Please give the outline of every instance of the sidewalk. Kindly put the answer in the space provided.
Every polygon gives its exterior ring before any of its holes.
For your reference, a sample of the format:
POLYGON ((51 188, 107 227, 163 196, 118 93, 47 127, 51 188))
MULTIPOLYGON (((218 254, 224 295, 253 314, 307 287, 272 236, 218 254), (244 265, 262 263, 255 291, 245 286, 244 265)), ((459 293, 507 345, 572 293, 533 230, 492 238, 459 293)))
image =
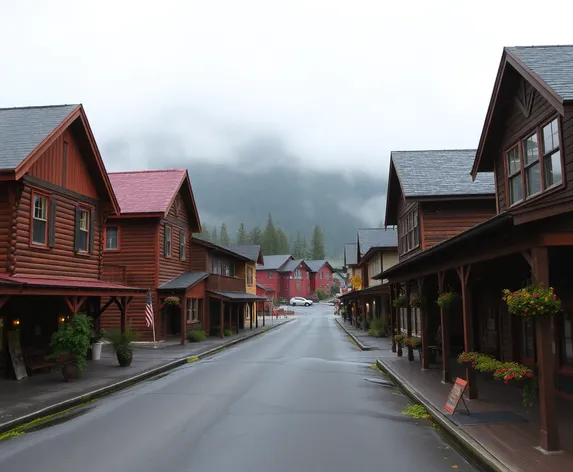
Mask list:
POLYGON ((211 338, 199 343, 189 343, 184 346, 170 342, 158 343, 158 348, 154 348, 152 344, 135 344, 133 361, 130 367, 125 368, 119 367, 116 357, 110 346, 105 344, 100 361, 88 361, 87 371, 80 379, 65 383, 59 369, 54 369, 49 373, 39 373, 19 381, 4 379, 0 379, 0 433, 38 417, 57 412, 83 402, 130 385, 136 382, 186 363, 189 358, 205 356, 216 350, 241 342, 295 319, 291 319, 280 318, 272 320, 266 318, 266 326, 262 328, 262 320, 259 321, 259 328, 247 329, 223 339, 211 338))
MULTIPOLYGON (((422 370, 420 361, 409 362, 406 357, 389 356, 377 360, 378 366, 384 371, 415 400, 423 404, 436 422, 452 435, 456 441, 480 463, 489 469, 498 471, 543 472, 573 470, 573 409, 564 400, 558 401, 557 408, 560 413, 560 421, 559 428, 563 452, 552 455, 545 455, 536 448, 539 444, 539 434, 538 411, 534 408, 529 413, 524 410, 517 390, 485 376, 478 379, 479 398, 475 400, 466 400, 471 415, 466 415, 462 401, 453 416, 442 410, 453 385, 441 383, 441 367, 422 370)), ((463 378, 462 366, 452 364, 453 379, 457 376, 463 378)))
POLYGON ((336 321, 359 346, 361 350, 386 350, 391 352, 391 337, 377 337, 369 336, 367 331, 361 329, 357 329, 347 321, 346 322, 339 316, 335 316, 336 321))

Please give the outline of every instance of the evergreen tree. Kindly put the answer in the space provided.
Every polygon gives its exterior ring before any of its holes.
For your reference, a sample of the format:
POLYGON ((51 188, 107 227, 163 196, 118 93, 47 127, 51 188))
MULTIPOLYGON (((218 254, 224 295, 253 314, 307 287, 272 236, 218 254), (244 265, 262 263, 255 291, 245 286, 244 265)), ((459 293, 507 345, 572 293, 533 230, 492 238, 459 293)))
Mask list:
POLYGON ((212 230, 211 233, 211 238, 210 242, 211 242, 214 244, 219 244, 219 239, 218 235, 217 226, 215 225, 212 230))
POLYGON ((303 259, 307 259, 311 258, 309 252, 306 240, 306 237, 303 237, 301 243, 300 258, 303 259))
POLYGON ((261 245, 262 243, 263 238, 263 234, 261 230, 258 226, 257 226, 253 228, 249 234, 249 244, 257 245, 261 245))
POLYGON ((277 252, 280 254, 288 254, 290 251, 290 246, 287 235, 285 233, 282 229, 277 229, 277 235, 278 245, 277 252))
POLYGON ((202 231, 201 232, 196 234, 197 237, 205 241, 211 241, 211 234, 209 229, 206 225, 202 227, 202 231))
POLYGON ((241 223, 238 229, 236 236, 236 244, 239 245, 245 245, 249 243, 248 239, 248 235, 246 231, 243 223, 241 223))
POLYGON ((325 258, 324 236, 322 231, 318 225, 316 225, 313 230, 311 244, 310 258, 314 260, 323 259, 325 258))
POLYGON ((262 251, 263 255, 269 255, 278 254, 278 240, 277 231, 275 227, 272 219, 272 215, 269 213, 266 227, 263 233, 262 240, 262 251))
POLYGON ((218 244, 222 246, 227 246, 231 245, 231 240, 229 236, 226 223, 223 222, 221 225, 219 237, 219 242, 218 244))
POLYGON ((292 254, 295 259, 299 259, 304 258, 303 255, 303 239, 301 236, 300 232, 297 232, 297 235, 292 244, 292 254))

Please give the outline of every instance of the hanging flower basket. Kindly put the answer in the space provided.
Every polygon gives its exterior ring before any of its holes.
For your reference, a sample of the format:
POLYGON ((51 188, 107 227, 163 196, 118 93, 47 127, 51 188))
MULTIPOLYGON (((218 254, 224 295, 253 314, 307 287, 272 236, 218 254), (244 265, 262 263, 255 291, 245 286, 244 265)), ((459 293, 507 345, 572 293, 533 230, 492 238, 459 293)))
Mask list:
POLYGON ((423 298, 417 295, 414 295, 410 297, 409 303, 412 308, 419 308, 422 306, 423 302, 423 298))
POLYGON ((516 315, 530 318, 551 316, 559 313, 561 309, 561 300, 555 295, 553 287, 545 288, 541 286, 532 285, 513 292, 507 289, 503 289, 503 300, 507 303, 509 312, 516 315))
POLYGON ((165 298, 164 303, 168 305, 179 305, 180 303, 180 298, 175 296, 170 296, 165 298))
POLYGON ((395 334, 394 339, 395 343, 401 346, 403 346, 406 339, 407 338, 406 335, 400 334, 396 335, 395 334))
POLYGON ((400 295, 399 297, 394 300, 393 301, 393 306, 396 308, 402 308, 407 306, 408 302, 408 300, 406 296, 404 295, 400 295))
POLYGON ((416 349, 421 346, 421 339, 417 337, 406 337, 404 340, 404 345, 413 349, 416 349))
POLYGON ((450 307, 457 299, 459 295, 455 292, 451 291, 449 292, 445 292, 439 295, 436 302, 440 308, 446 309, 450 307))

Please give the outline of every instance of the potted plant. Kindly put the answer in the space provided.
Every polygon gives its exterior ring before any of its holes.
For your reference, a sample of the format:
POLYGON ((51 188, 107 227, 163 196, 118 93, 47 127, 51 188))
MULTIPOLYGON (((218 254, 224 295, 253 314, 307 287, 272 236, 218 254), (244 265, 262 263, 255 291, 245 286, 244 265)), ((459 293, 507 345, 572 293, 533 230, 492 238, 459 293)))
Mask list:
POLYGON ((414 295, 410 297, 409 303, 412 308, 421 308, 421 307, 423 303, 423 298, 418 295, 414 295))
POLYGON ((136 333, 132 331, 131 326, 126 328, 123 334, 120 329, 114 329, 104 332, 104 336, 111 344, 116 354, 118 362, 121 367, 126 367, 131 365, 133 358, 132 342, 136 339, 136 333))
POLYGON ((439 295, 436 302, 440 308, 445 309, 449 308, 456 300, 458 298, 458 294, 456 292, 450 291, 449 292, 445 292, 439 295))
POLYGON ((90 341, 92 333, 92 319, 85 314, 77 313, 70 320, 60 325, 58 331, 53 334, 51 339, 50 346, 53 351, 52 358, 58 360, 62 365, 62 374, 65 381, 77 378, 84 373, 87 367, 87 363, 86 354, 90 346, 90 341))
POLYGON ((179 305, 180 303, 180 298, 175 296, 169 296, 164 299, 164 303, 168 305, 179 305))
POLYGON ((397 308, 402 308, 407 306, 408 300, 406 296, 407 295, 400 295, 392 302, 394 307, 397 308))
POLYGON ((98 330, 94 330, 91 337, 91 341, 92 360, 100 360, 103 344, 102 337, 102 333, 98 330))
POLYGON ((404 344, 406 337, 407 339, 406 335, 402 334, 398 334, 394 336, 394 340, 396 344, 402 347, 404 344))
POLYGON ((509 312, 516 315, 530 318, 551 316, 561 312, 561 302, 554 292, 553 287, 545 288, 534 284, 513 292, 507 289, 503 289, 503 300, 507 303, 509 312))

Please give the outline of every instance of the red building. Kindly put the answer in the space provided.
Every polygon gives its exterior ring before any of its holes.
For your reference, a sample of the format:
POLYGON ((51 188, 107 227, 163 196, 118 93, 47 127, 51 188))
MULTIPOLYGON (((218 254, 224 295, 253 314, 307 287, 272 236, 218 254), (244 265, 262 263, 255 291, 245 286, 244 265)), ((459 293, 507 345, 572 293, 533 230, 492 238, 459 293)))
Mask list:
MULTIPOLYGON (((313 293, 313 287, 311 279, 311 275, 313 271, 305 261, 301 259, 295 260, 292 255, 272 255, 264 257, 264 265, 257 266, 257 281, 261 286, 273 291, 275 297, 289 299, 295 296, 308 297, 313 293)), ((328 275, 332 281, 332 272, 330 271, 328 275)), ((324 278, 329 269, 325 269, 324 278)), ((322 268, 322 264, 319 272, 322 268)))
POLYGON ((319 289, 328 292, 331 286, 335 282, 333 277, 334 273, 333 267, 325 260, 305 260, 305 262, 311 270, 310 279, 310 293, 315 293, 319 289))
POLYGON ((273 291, 275 297, 280 297, 280 274, 279 270, 289 261, 293 259, 293 255, 274 255, 264 256, 264 265, 257 265, 257 272, 256 276, 257 284, 265 288, 273 291))

